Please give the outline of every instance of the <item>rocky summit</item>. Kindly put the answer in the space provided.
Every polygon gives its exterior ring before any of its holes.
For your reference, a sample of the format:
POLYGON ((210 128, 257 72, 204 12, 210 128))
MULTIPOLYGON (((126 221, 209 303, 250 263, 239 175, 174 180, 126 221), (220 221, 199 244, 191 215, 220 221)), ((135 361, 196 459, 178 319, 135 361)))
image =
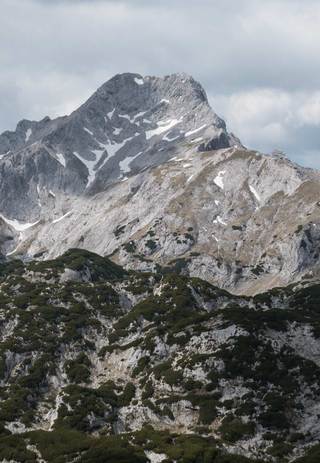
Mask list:
POLYGON ((68 117, 19 122, 15 131, 0 134, 0 462, 7 463, 262 463, 314 463, 320 461, 319 389, 320 385, 320 171, 300 167, 282 153, 264 154, 245 147, 211 109, 202 86, 184 73, 159 78, 127 73, 116 76, 100 87, 90 99, 68 117))
POLYGON ((0 243, 3 256, 45 259, 56 257, 71 247, 87 249, 111 258, 126 268, 156 271, 158 267, 174 267, 187 275, 200 277, 236 293, 254 294, 270 288, 317 276, 319 272, 320 215, 320 176, 318 171, 300 167, 280 154, 268 155, 246 149, 234 135, 228 133, 225 123, 211 110, 203 88, 189 76, 180 74, 159 78, 128 74, 114 76, 85 103, 70 115, 53 120, 46 118, 39 122, 21 120, 15 132, 5 132, 0 137, 0 243))

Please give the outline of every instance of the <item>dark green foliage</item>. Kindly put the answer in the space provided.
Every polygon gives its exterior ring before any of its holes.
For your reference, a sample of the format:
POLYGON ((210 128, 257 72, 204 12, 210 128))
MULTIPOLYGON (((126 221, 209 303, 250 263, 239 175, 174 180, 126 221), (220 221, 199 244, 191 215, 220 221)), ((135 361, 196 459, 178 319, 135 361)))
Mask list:
POLYGON ((14 461, 28 463, 36 463, 37 459, 35 454, 26 448, 26 443, 23 438, 17 435, 12 435, 10 436, 0 437, 0 460, 2 461, 6 460, 7 461, 14 461))
POLYGON ((320 445, 317 445, 315 446, 309 450, 305 456, 296 460, 294 460, 294 463, 319 463, 320 459, 320 445))
POLYGON ((130 405, 131 400, 135 397, 136 389, 135 385, 134 384, 129 382, 130 383, 127 383, 124 389, 122 394, 118 397, 118 405, 121 406, 125 406, 130 405))
MULTIPOLYGON (((221 450, 221 441, 228 445, 249 438, 262 426, 265 439, 273 443, 265 449, 266 461, 284 462, 295 448, 310 442, 311 437, 300 432, 299 424, 305 410, 304 394, 311 403, 317 399, 320 384, 320 367, 291 348, 286 340, 292 329, 311 327, 315 336, 320 335, 320 285, 279 288, 254 297, 233 296, 197 278, 188 278, 160 268, 157 274, 124 271, 107 259, 82 250, 71 250, 54 261, 4 264, 0 270, 0 302, 4 317, 0 321, 1 333, 8 334, 0 346, 0 376, 5 380, 0 389, 0 455, 1 459, 35 462, 35 454, 26 448, 26 443, 35 444, 48 463, 91 462, 146 462, 143 450, 153 450, 167 455, 169 463, 235 463, 250 462, 246 458, 227 454, 221 450), (142 406, 148 408, 169 427, 176 426, 177 412, 180 406, 190 407, 196 418, 188 432, 205 435, 176 435, 145 428, 139 432, 109 437, 117 427, 118 420, 127 406, 132 414, 142 406), (52 376, 57 374, 63 362, 68 384, 60 391, 63 397, 53 431, 49 433, 39 431, 11 437, 4 425, 16 420, 30 427, 36 425, 41 407, 53 408, 55 399, 52 387, 52 376), (115 377, 115 382, 103 382, 114 357, 125 362, 132 353, 141 359, 126 369, 127 381, 115 377), (90 364, 102 344, 100 359, 105 361, 106 371, 96 378, 96 364, 90 364), (60 282, 60 276, 67 267, 79 273, 79 281, 60 282), (224 388, 236 384, 248 391, 226 400, 224 388), (191 379, 193 370, 199 370, 204 375, 201 381, 191 379), (131 308, 129 301, 136 298, 139 302, 131 308), (30 279, 30 271, 37 272, 30 279), (211 436, 214 430, 217 442, 211 436)), ((174 263, 175 270, 186 274, 188 260, 181 258, 174 263)), ((302 463, 317 462, 319 449, 314 448, 302 463)), ((191 235, 178 238, 191 240, 191 235)))
POLYGON ((150 357, 149 356, 145 356, 140 358, 137 365, 133 371, 133 375, 135 376, 139 375, 139 373, 143 372, 148 365, 149 365, 150 361, 150 357))
POLYGON ((251 272, 257 276, 258 276, 263 273, 265 272, 265 270, 263 266, 264 265, 259 264, 258 265, 251 269, 251 272))
POLYGON ((58 419, 54 426, 58 429, 62 428, 75 429, 81 431, 92 431, 96 429, 91 423, 89 417, 93 415, 99 419, 97 422, 97 428, 102 427, 104 422, 113 422, 114 411, 118 404, 118 398, 114 391, 112 384, 106 384, 98 389, 90 389, 75 385, 69 386, 64 390, 66 395, 64 401, 67 406, 60 407, 58 419))
POLYGON ((122 234, 125 232, 126 225, 122 225, 121 227, 120 225, 113 231, 115 232, 113 232, 116 238, 117 238, 122 234))
POLYGON ((145 385, 144 390, 142 394, 142 400, 148 399, 152 397, 154 393, 154 388, 152 382, 153 381, 148 381, 145 385))
POLYGON ((145 244, 151 251, 155 251, 157 247, 157 243, 153 240, 149 239, 150 240, 147 240, 145 244))
POLYGON ((70 249, 60 257, 54 260, 50 260, 41 262, 37 262, 29 264, 29 269, 38 272, 51 272, 54 274, 58 271, 62 271, 67 268, 80 272, 85 272, 89 269, 92 281, 105 280, 112 280, 124 278, 126 274, 125 270, 107 258, 99 256, 99 255, 86 250, 76 249, 70 249))
POLYGON ((123 248, 127 251, 126 252, 130 253, 134 253, 136 250, 136 245, 134 241, 130 241, 130 242, 123 244, 123 248))
POLYGON ((90 369, 91 363, 88 358, 84 353, 81 353, 73 360, 66 362, 65 369, 67 374, 70 381, 76 383, 85 383, 89 381, 90 377, 90 369))
POLYGON ((219 429, 223 439, 230 443, 234 443, 241 439, 248 437, 253 434, 255 429, 254 424, 250 422, 246 424, 239 419, 230 414, 225 417, 219 429))

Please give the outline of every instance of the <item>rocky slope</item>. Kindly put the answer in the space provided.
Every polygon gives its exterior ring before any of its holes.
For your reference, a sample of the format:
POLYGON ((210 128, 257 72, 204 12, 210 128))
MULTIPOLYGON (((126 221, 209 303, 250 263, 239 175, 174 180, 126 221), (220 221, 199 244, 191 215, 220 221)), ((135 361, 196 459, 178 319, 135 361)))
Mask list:
POLYGON ((83 105, 69 116, 52 120, 46 118, 39 122, 23 120, 19 123, 15 132, 5 132, 0 136, 1 174, 0 206, 4 214, 16 214, 16 218, 30 222, 36 221, 42 215, 41 201, 46 199, 48 192, 61 193, 71 196, 84 194, 92 194, 125 177, 128 172, 134 173, 153 165, 161 164, 172 157, 172 152, 180 143, 193 141, 197 137, 201 141, 202 149, 224 148, 232 145, 235 139, 227 133, 225 123, 210 109, 205 93, 199 84, 185 74, 168 76, 164 78, 144 77, 134 74, 124 74, 116 76, 105 84, 83 105), (24 195, 29 201, 20 201, 24 195))
POLYGON ((174 75, 163 78, 143 77, 136 74, 117 75, 105 84, 82 106, 69 116, 52 120, 46 118, 39 122, 21 121, 14 132, 6 132, 0 136, 0 244, 3 255, 43 259, 53 258, 72 247, 84 248, 106 255, 127 268, 156 271, 161 267, 171 267, 187 275, 200 277, 235 293, 255 294, 270 288, 299 281, 303 278, 313 279, 319 276, 320 214, 320 176, 318 171, 302 168, 280 155, 266 155, 244 148, 236 138, 227 132, 225 124, 210 108, 204 91, 198 83, 186 75, 174 75))
POLYGON ((107 259, 83 250, 71 250, 56 260, 24 264, 20 261, 2 264, 0 270, 1 308, 0 347, 0 461, 36 462, 122 462, 233 463, 298 461, 307 463, 317 461, 320 451, 315 445, 320 439, 319 408, 320 365, 320 320, 318 307, 320 284, 290 286, 253 297, 235 296, 202 280, 169 273, 160 274, 127 272, 107 259))

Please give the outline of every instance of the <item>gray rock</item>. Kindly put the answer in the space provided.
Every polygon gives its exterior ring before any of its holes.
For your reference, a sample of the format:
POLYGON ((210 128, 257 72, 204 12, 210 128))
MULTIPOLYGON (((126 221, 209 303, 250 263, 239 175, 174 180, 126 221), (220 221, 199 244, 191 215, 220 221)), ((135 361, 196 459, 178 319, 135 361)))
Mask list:
POLYGON ((145 270, 170 266, 184 273, 201 277, 237 293, 254 293, 305 278, 314 278, 319 273, 320 220, 320 176, 318 171, 300 167, 280 153, 268 155, 245 149, 234 135, 228 133, 225 123, 211 110, 203 88, 188 75, 176 74, 162 78, 142 77, 137 74, 121 74, 102 85, 92 97, 70 116, 52 120, 46 118, 39 122, 23 121, 18 124, 16 132, 6 132, 0 136, 0 211, 3 220, 0 224, 1 252, 10 256, 52 258, 72 247, 81 247, 106 255, 113 255, 113 259, 129 268, 145 270))

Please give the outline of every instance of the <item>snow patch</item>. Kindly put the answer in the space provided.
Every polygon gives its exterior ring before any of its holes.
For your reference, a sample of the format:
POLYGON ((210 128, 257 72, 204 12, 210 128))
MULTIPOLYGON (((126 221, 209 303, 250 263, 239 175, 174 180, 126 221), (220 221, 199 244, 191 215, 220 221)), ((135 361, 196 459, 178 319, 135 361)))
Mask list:
POLYGON ((83 131, 84 130, 92 136, 94 135, 93 132, 88 129, 89 128, 83 127, 83 131))
POLYGON ((153 137, 153 136, 162 134, 162 133, 166 132, 176 125, 181 122, 182 119, 176 120, 178 119, 173 119, 171 120, 158 122, 158 126, 156 129, 150 130, 145 132, 146 138, 148 140, 153 137))
POLYGON ((66 161, 64 155, 61 153, 56 153, 56 160, 64 167, 66 167, 66 161))
POLYGON ((143 85, 144 83, 144 82, 143 78, 139 78, 135 77, 134 80, 137 85, 143 85))
POLYGON ((143 116, 148 112, 146 111, 142 111, 144 112, 140 112, 136 114, 133 118, 134 123, 138 118, 139 118, 143 116))
POLYGON ((137 136, 140 135, 137 131, 132 137, 130 137, 119 143, 115 143, 113 142, 104 144, 100 142, 98 142, 101 148, 97 150, 91 150, 95 156, 95 160, 89 160, 85 159, 78 153, 74 151, 74 155, 87 167, 88 173, 87 184, 86 188, 92 184, 98 171, 104 166, 106 162, 116 154, 120 149, 126 145, 126 143, 130 141, 137 136), (101 165, 96 169, 105 152, 107 154, 101 165))
MULTIPOLYGON (((95 175, 94 168, 97 162, 97 159, 92 160, 88 160, 82 157, 78 152, 74 151, 73 154, 87 167, 88 173, 87 183, 87 187, 94 181, 95 175)), ((99 151, 100 157, 104 151, 104 150, 99 151)), ((94 154, 96 155, 97 150, 95 150, 94 154)))
POLYGON ((143 153, 141 150, 140 152, 133 156, 130 156, 119 162, 119 166, 122 173, 127 173, 131 171, 130 165, 133 160, 143 153))
POLYGON ((220 223, 220 224, 225 226, 228 224, 222 220, 220 216, 217 216, 215 220, 213 220, 213 223, 220 223))
POLYGON ((32 134, 32 129, 30 128, 28 128, 25 135, 25 142, 29 142, 28 141, 30 138, 32 134))
POLYGON ((31 223, 24 223, 19 221, 15 219, 9 219, 0 214, 0 218, 6 222, 6 223, 12 227, 17 231, 22 232, 34 226, 39 223, 39 219, 37 222, 31 223))
POLYGON ((52 221, 52 224, 55 224, 59 222, 70 215, 73 212, 71 211, 68 212, 61 217, 52 221))
POLYGON ((107 113, 107 116, 109 120, 111 120, 114 114, 115 111, 115 107, 113 110, 107 113))
POLYGON ((257 192, 253 186, 249 185, 249 188, 252 194, 254 195, 258 202, 261 202, 261 198, 260 196, 257 192))
POLYGON ((169 142, 171 142, 181 137, 180 136, 180 135, 175 136, 171 138, 169 138, 169 135, 167 135, 163 137, 163 140, 169 142))
POLYGON ((121 128, 115 128, 114 127, 113 132, 115 135, 119 135, 123 129, 121 128))
POLYGON ((200 127, 196 129, 189 131, 185 133, 185 137, 188 137, 195 134, 196 133, 204 129, 207 125, 208 124, 205 124, 200 127))
POLYGON ((214 183, 219 187, 222 189, 224 189, 223 176, 224 178, 225 172, 226 171, 220 171, 216 177, 214 179, 214 183))
POLYGON ((130 116, 127 114, 120 115, 119 113, 118 117, 126 119, 131 122, 131 116, 130 116))

